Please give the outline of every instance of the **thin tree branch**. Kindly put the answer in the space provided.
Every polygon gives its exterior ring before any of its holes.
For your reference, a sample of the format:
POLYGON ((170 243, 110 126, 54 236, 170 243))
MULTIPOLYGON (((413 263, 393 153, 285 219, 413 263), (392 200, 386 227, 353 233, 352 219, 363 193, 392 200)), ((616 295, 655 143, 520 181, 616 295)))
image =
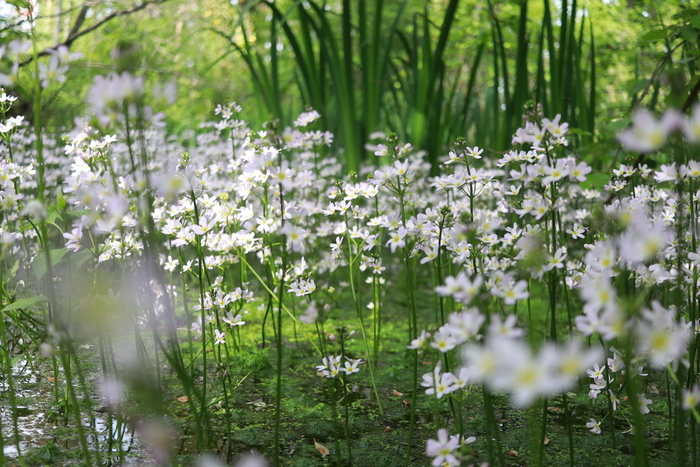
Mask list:
MULTIPOLYGON (((80 8, 87 6, 88 7, 92 7, 100 4, 98 2, 86 2, 82 5, 69 8, 58 13, 49 14, 36 16, 33 20, 38 21, 49 19, 62 17, 72 13, 80 8)), ((29 19, 23 18, 14 23, 10 24, 9 23, 0 30, 0 32, 4 32, 10 30, 16 29, 25 23, 29 22, 29 19)))
POLYGON ((75 22, 68 35, 68 38, 74 37, 78 32, 82 26, 84 22, 88 9, 88 5, 84 3, 81 9, 75 22))
POLYGON ((686 112, 697 98, 700 91, 700 78, 698 80, 684 103, 682 108, 682 112, 686 112))
MULTIPOLYGON (((84 5, 66 40, 51 47, 45 49, 36 55, 38 57, 49 55, 51 50, 54 50, 62 46, 70 47, 74 41, 85 35, 94 31, 113 19, 119 17, 129 15, 145 8, 151 5, 159 5, 169 0, 147 0, 129 9, 118 11, 107 16, 93 25, 78 32, 77 29, 81 26, 84 21, 87 9, 87 5, 84 5)), ((21 67, 25 66, 33 61, 34 57, 30 57, 18 65, 21 67)))

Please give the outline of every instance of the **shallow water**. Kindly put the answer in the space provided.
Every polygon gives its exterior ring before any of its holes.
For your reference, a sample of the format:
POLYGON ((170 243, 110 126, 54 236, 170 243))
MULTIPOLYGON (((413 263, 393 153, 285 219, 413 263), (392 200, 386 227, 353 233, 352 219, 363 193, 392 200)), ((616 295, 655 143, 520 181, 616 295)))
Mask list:
MULTIPOLYGON (((52 383, 45 381, 28 365, 26 360, 19 360, 12 368, 16 398, 19 402, 17 408, 17 431, 19 439, 19 447, 23 453, 48 443, 58 441, 50 435, 51 430, 59 425, 55 421, 47 420, 43 407, 51 402, 52 394, 52 383)), ((111 452, 119 452, 119 441, 120 439, 122 452, 130 452, 134 448, 136 436, 127 424, 121 423, 115 418, 111 422, 111 434, 108 426, 109 415, 96 413, 94 419, 86 418, 82 419, 91 449, 100 449, 103 453, 109 449, 110 433, 112 438, 111 452)), ((13 428, 12 410, 9 398, 3 399, 0 409, 0 421, 2 425, 3 449, 6 458, 18 458, 17 440, 13 428)), ((69 448, 79 448, 79 440, 76 438, 61 440, 59 444, 69 448)), ((8 390, 8 383, 5 379, 0 382, 0 393, 8 390)))

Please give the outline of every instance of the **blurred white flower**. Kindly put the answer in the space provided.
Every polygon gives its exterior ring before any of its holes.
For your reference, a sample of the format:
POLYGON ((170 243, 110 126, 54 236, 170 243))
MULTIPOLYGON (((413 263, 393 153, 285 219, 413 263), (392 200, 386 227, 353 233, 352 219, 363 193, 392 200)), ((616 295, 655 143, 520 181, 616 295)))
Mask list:
POLYGON ((643 153, 653 152, 664 146, 670 133, 683 125, 683 118, 681 114, 676 111, 672 110, 667 111, 660 120, 656 119, 651 112, 645 109, 639 109, 632 115, 632 126, 618 134, 618 139, 623 146, 632 151, 643 153))

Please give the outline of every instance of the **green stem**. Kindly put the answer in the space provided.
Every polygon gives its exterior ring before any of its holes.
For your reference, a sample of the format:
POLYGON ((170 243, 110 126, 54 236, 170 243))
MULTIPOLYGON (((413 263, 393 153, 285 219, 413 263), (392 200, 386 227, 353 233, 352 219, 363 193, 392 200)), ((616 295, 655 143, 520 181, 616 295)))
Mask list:
POLYGON ((633 373, 634 369, 631 356, 633 351, 632 343, 630 337, 626 341, 626 346, 624 360, 628 375, 627 390, 631 408, 634 433, 634 445, 635 465, 638 467, 648 467, 648 461, 644 425, 641 413, 639 409, 639 397, 637 379, 633 373))
POLYGON ((492 397, 492 395, 487 387, 483 384, 482 389, 486 421, 487 443, 487 449, 489 460, 489 465, 500 466, 506 465, 505 463, 500 443, 500 431, 496 420, 492 397))
POLYGON ((407 447, 406 463, 406 467, 410 466, 411 456, 411 450, 413 446, 413 440, 415 427, 416 417, 415 415, 418 391, 418 349, 412 352, 413 356, 412 367, 412 393, 410 405, 411 409, 410 413, 409 432, 407 447))
POLYGON ((348 267, 351 291, 359 322, 365 351, 365 357, 368 362, 368 367, 370 375, 371 384, 375 398, 377 402, 378 408, 380 415, 384 414, 383 409, 379 395, 374 374, 374 370, 371 364, 371 355, 365 329, 362 313, 362 306, 361 301, 358 295, 354 270, 354 261, 352 249, 352 243, 347 228, 346 231, 346 240, 348 244, 348 267))
POLYGON ((70 358, 66 351, 63 343, 59 343, 59 353, 61 362, 64 370, 66 381, 66 387, 70 401, 70 405, 74 416, 79 440, 82 450, 85 462, 89 466, 93 465, 92 459, 85 434, 79 405, 73 385, 70 358))

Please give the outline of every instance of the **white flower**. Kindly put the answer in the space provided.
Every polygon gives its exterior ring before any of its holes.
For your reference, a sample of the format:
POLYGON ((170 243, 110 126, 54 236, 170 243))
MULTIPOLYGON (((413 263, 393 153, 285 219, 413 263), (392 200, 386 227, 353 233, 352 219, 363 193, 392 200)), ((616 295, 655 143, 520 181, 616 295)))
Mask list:
POLYGON ((331 356, 322 358, 322 364, 317 366, 316 368, 319 373, 326 378, 334 378, 338 375, 340 370, 339 365, 341 360, 341 356, 331 356))
POLYGON ((586 175, 592 171, 592 168, 584 162, 580 162, 577 166, 573 160, 569 160, 569 176, 572 181, 584 182, 586 179, 586 175))
POLYGON ((52 55, 49 61, 48 67, 45 63, 39 63, 39 77, 41 81, 41 86, 44 88, 48 87, 53 81, 60 82, 65 82, 65 74, 68 70, 67 65, 61 65, 59 55, 52 55))
POLYGON ((447 431, 441 428, 438 432, 438 440, 428 439, 426 447, 426 454, 430 457, 434 457, 431 465, 435 467, 441 466, 446 464, 449 465, 458 466, 459 462, 454 452, 459 448, 459 440, 454 437, 448 437, 447 431))
POLYGON ((481 154, 483 153, 483 149, 479 149, 481 148, 475 146, 475 147, 472 148, 468 147, 466 149, 466 155, 475 159, 481 159, 481 154))
POLYGON ((316 305, 312 302, 307 309, 304 315, 300 316, 299 319, 302 323, 308 324, 312 324, 316 322, 318 318, 318 309, 316 305))
POLYGON ((482 276, 477 275, 472 282, 463 270, 456 276, 458 277, 449 276, 445 278, 445 285, 436 287, 435 290, 440 296, 451 296, 456 300, 462 303, 467 304, 471 301, 478 292, 483 282, 482 276))
POLYGON ((582 226, 577 223, 574 223, 573 227, 570 229, 566 229, 566 233, 567 233, 573 237, 571 238, 577 239, 584 238, 584 235, 587 230, 587 228, 582 226))
POLYGON ((654 173, 654 177, 657 182, 662 183, 667 181, 671 181, 676 183, 680 182, 683 176, 683 171, 679 171, 677 167, 675 162, 668 165, 661 165, 660 170, 654 173))
POLYGON ((489 326, 489 335, 503 337, 511 339, 521 337, 523 334, 523 330, 514 326, 517 324, 517 316, 513 314, 509 315, 504 322, 498 314, 492 314, 489 326))
POLYGON ((653 401, 650 399, 646 398, 644 393, 637 395, 637 400, 639 411, 643 414, 647 414, 651 411, 648 407, 653 401))
POLYGON ((496 296, 503 298, 506 305, 514 305, 517 301, 526 299, 530 296, 527 290, 527 281, 521 280, 515 283, 511 280, 509 281, 504 281, 503 287, 491 289, 491 293, 496 296))
POLYGON ((549 119, 545 118, 542 119, 542 126, 551 134, 556 138, 559 138, 564 136, 568 130, 569 123, 564 123, 558 124, 561 117, 561 114, 557 114, 554 119, 550 121, 549 119))
POLYGON ((597 422, 594 418, 590 418, 590 421, 586 423, 586 427, 590 429, 589 431, 590 431, 596 434, 601 434, 600 422, 597 422))
POLYGON ((225 339, 226 333, 222 332, 217 329, 215 329, 215 339, 214 344, 217 345, 221 344, 225 344, 225 339))
POLYGON ((174 260, 169 254, 167 261, 166 260, 163 264, 164 269, 167 271, 172 272, 176 269, 179 264, 179 260, 175 258, 174 260))
POLYGON ((445 353, 455 348, 459 342, 451 335, 445 332, 439 332, 435 334, 433 342, 429 345, 443 353, 445 353))
POLYGON ((696 384, 691 390, 683 389, 683 401, 682 403, 683 409, 688 410, 697 406, 700 402, 700 388, 696 384))
POLYGON ((450 372, 440 373, 441 369, 441 362, 438 361, 437 365, 432 373, 427 373, 423 375, 421 385, 422 386, 427 388, 425 392, 426 395, 430 395, 435 394, 436 398, 440 399, 443 395, 448 394, 454 390, 452 384, 455 379, 453 375, 450 372))
POLYGON ((374 150, 374 155, 380 157, 388 155, 388 148, 386 145, 382 144, 378 144, 375 151, 374 150))
POLYGON ((549 166, 544 166, 543 170, 546 175, 542 181, 543 184, 547 185, 553 182, 560 180, 564 177, 569 176, 570 171, 567 159, 558 159, 553 167, 549 166))
POLYGON ((404 239, 408 233, 407 229, 403 227, 399 227, 395 232, 391 233, 390 240, 385 244, 391 248, 392 253, 395 253, 396 249, 400 248, 405 246, 405 241, 404 239))
POLYGON ((655 300, 652 304, 652 310, 643 310, 642 315, 644 319, 638 322, 636 329, 637 336, 637 350, 641 355, 649 354, 651 366, 662 370, 666 365, 683 357, 687 350, 687 344, 691 337, 692 330, 677 323, 675 318, 676 313, 674 308, 665 309, 655 300))
POLYGON ((232 313, 232 312, 229 311, 226 316, 222 318, 223 321, 231 326, 241 326, 245 324, 245 321, 242 321, 242 316, 243 315, 239 314, 234 317, 232 313))
POLYGON ((625 130, 618 134, 618 139, 622 145, 628 149, 636 152, 645 153, 653 152, 664 146, 670 132, 683 124, 682 116, 676 111, 667 111, 664 115, 661 120, 656 120, 652 113, 645 109, 639 109, 633 115, 631 128, 625 130))
POLYGON ((431 335, 424 330, 423 330, 419 336, 415 339, 413 339, 409 345, 406 347, 409 349, 418 349, 422 347, 427 339, 427 338, 431 335))
POLYGON ((700 142, 700 104, 696 104, 693 108, 692 114, 689 119, 685 119, 683 123, 683 132, 687 141, 694 143, 700 142))
POLYGON ((346 360, 343 366, 339 370, 347 374, 353 374, 359 372, 358 365, 362 363, 362 359, 351 359, 345 356, 346 360))
POLYGON ((64 233, 63 237, 67 239, 66 247, 69 251, 76 252, 82 248, 80 243, 83 235, 82 227, 77 227, 68 232, 64 233))
POLYGON ((316 110, 311 109, 308 111, 300 114, 298 118, 294 121, 293 125, 296 127, 305 127, 309 124, 320 118, 321 116, 316 110))
POLYGON ((564 266, 564 261, 567 255, 564 248, 560 247, 553 256, 549 256, 548 263, 544 266, 544 270, 547 271, 554 269, 562 269, 564 266))
POLYGON ((35 199, 28 202, 23 210, 21 214, 25 216, 31 217, 35 222, 40 222, 47 219, 47 211, 45 205, 40 201, 35 199))
POLYGON ((297 296, 301 296, 308 295, 312 293, 316 290, 316 285, 313 279, 306 280, 302 278, 291 283, 288 292, 293 293, 297 296))
POLYGON ((212 217, 211 219, 201 218, 199 224, 195 224, 191 226, 192 232, 196 235, 201 235, 199 236, 205 235, 212 230, 216 223, 216 218, 212 217))

